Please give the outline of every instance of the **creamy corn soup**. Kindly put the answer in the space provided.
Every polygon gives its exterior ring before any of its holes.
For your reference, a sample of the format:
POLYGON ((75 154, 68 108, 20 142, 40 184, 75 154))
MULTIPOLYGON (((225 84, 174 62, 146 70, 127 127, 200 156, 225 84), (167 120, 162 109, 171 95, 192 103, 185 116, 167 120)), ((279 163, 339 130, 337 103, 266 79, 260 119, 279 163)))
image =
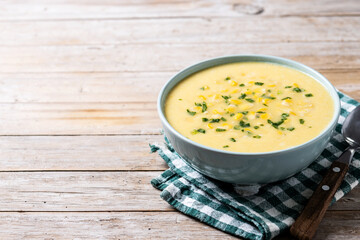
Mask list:
POLYGON ((196 142, 207 146, 219 149, 238 152, 266 152, 284 149, 301 144, 315 137, 329 124, 334 112, 334 102, 324 87, 310 76, 296 70, 286 67, 269 63, 247 62, 227 64, 207 69, 194 74, 180 82, 169 94, 165 104, 165 112, 167 120, 179 133, 196 142))

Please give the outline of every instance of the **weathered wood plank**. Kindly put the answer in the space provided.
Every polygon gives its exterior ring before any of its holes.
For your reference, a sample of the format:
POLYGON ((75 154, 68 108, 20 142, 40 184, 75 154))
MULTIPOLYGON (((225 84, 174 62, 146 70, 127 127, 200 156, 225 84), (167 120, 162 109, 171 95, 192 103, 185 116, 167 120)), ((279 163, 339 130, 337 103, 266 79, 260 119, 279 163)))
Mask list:
MULTIPOLYGON (((98 103, 125 102, 155 102, 161 88, 171 76, 177 72, 117 72, 99 73, 86 72, 82 73, 14 73, 8 74, 4 73, 0 73, 0 103, 36 102, 47 103, 71 103, 78 102, 89 103, 93 102, 98 103)), ((331 69, 327 70, 320 70, 329 80, 333 84, 340 90, 360 101, 360 69, 354 69, 344 70, 338 69, 331 69)))
POLYGON ((195 239, 238 239, 199 222, 191 218, 181 214, 172 212, 166 213, 163 212, 159 213, 136 213, 132 212, 128 213, 124 212, 120 213, 105 212, 103 213, 0 213, 1 220, 0 225, 0 233, 3 239, 42 239, 45 237, 47 239, 165 239, 182 239, 186 240, 195 239))
POLYGON ((161 126, 160 120, 157 116, 156 104, 152 102, 150 103, 60 103, 50 104, 42 103, 34 104, 30 103, 0 104, 0 135, 76 135, 83 134, 88 135, 99 134, 103 135, 110 134, 159 134, 161 126))
POLYGON ((133 71, 151 72, 158 71, 177 71, 186 66, 208 58, 224 55, 247 53, 269 54, 291 58, 318 69, 324 69, 341 68, 345 69, 360 68, 360 50, 358 42, 345 42, 340 44, 336 42, 308 43, 310 42, 294 42, 290 43, 251 43, 243 44, 229 43, 167 44, 154 43, 152 44, 130 44, 108 45, 70 46, 14 46, 0 47, 0 72, 76 72, 133 71))
POLYGON ((0 177, 1 182, 0 185, 1 192, 6 193, 0 196, 0 211, 100 211, 168 211, 172 209, 167 203, 160 198, 160 192, 152 187, 150 183, 151 179, 158 176, 162 172, 1 172, 0 177))
POLYGON ((114 18, 136 18, 187 17, 201 16, 202 17, 230 17, 256 15, 273 16, 338 16, 351 16, 360 14, 360 8, 357 0, 347 0, 346 3, 334 0, 308 1, 272 0, 258 1, 244 0, 238 1, 234 0, 220 1, 204 1, 206 0, 192 1, 188 0, 184 1, 123 1, 109 0, 100 2, 83 0, 74 2, 70 1, 65 2, 59 0, 50 2, 45 0, 37 1, 22 2, 12 1, 2 5, 2 9, 0 16, 0 20, 23 20, 52 19, 84 19, 91 18, 95 19, 114 18))
POLYGON ((360 32, 353 30, 360 26, 360 17, 343 18, 339 17, 311 17, 307 18, 295 17, 286 20, 276 17, 258 18, 240 17, 235 22, 233 18, 217 19, 198 18, 194 19, 161 19, 133 20, 73 21, 65 21, 60 23, 56 21, 34 21, 30 25, 28 21, 6 22, 0 22, 0 31, 7 34, 0 34, 0 45, 8 46, 69 45, 106 45, 136 43, 222 43, 226 42, 237 43, 266 43, 273 42, 277 43, 298 42, 355 41, 360 41, 360 32))
POLYGON ((164 170, 168 168, 164 161, 156 154, 150 154, 149 143, 159 142, 163 142, 163 136, 159 135, 148 135, 138 136, 133 136, 36 136, 21 137, 23 136, 0 137, 0 171, 24 171, 63 170, 67 171, 76 170, 84 171, 89 170, 93 171, 108 170, 164 170))
MULTIPOLYGON (((197 221, 185 215, 173 212, 104 212, 98 213, 76 212, 72 213, 35 212, 31 213, 0 213, 1 221, 0 235, 5 239, 37 239, 46 237, 48 239, 62 239, 66 238, 79 239, 200 239, 238 239, 197 221)), ((357 226, 360 224, 360 212, 328 212, 320 226, 314 240, 336 240, 340 239, 357 240, 360 233, 357 226)), ((274 239, 279 240, 292 239, 289 235, 286 234, 274 239)))
MULTIPOLYGON (((137 171, 133 171, 117 172, 110 171, 106 172, 0 172, 0 191, 7 194, 0 195, 0 212, 3 211, 172 211, 172 207, 160 198, 160 192, 152 187, 150 183, 151 179, 160 175, 161 171, 149 171, 145 172, 137 171)), ((332 209, 337 211, 344 210, 348 210, 350 205, 343 201, 338 203, 332 209)), ((360 202, 353 202, 352 210, 356 210, 360 209, 360 202)), ((351 195, 355 198, 359 198, 359 189, 351 195)))

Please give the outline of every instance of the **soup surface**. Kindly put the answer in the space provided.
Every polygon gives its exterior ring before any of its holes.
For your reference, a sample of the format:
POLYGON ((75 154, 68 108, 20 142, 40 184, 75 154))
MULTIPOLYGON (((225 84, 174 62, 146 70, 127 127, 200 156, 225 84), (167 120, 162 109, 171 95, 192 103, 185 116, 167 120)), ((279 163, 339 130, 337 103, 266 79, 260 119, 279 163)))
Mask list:
POLYGON ((279 65, 262 62, 246 62, 226 64, 207 69, 194 74, 180 82, 169 94, 165 104, 165 115, 170 124, 182 135, 200 144, 219 149, 238 152, 266 152, 284 149, 301 144, 315 137, 329 124, 334 112, 334 104, 332 98, 324 87, 311 77, 299 71, 279 65))

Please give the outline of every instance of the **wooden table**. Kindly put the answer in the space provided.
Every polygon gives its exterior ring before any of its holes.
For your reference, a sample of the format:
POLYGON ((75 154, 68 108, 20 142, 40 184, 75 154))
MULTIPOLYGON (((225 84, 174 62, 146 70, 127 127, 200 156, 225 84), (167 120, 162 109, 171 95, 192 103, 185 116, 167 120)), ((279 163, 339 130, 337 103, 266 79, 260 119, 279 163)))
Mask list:
MULTIPOLYGON (((163 140, 158 131, 161 127, 156 110, 156 97, 162 85, 177 71, 200 60, 221 55, 251 53, 278 55, 299 61, 320 71, 340 90, 360 101, 360 4, 358 0, 341 1, 333 0, 304 1, 276 0, 207 1, 175 0, 145 1, 89 0, 67 1, 30 0, 26 1, 0 1, 0 192, 0 239, 196 239, 229 239, 233 237, 198 222, 174 210, 159 198, 159 191, 152 188, 149 181, 167 168, 158 155, 149 153, 148 143, 163 140)), ((316 239, 360 239, 360 187, 356 189, 330 208, 319 229, 316 239)), ((284 235, 279 239, 289 239, 284 235)))

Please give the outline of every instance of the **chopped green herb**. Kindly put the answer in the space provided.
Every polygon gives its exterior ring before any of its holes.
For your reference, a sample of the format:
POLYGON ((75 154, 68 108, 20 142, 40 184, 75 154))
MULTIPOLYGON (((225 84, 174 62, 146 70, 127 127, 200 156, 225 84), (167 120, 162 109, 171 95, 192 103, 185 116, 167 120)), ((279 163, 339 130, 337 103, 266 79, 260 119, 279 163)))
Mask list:
POLYGON ((255 82, 255 85, 257 85, 261 86, 265 83, 261 82, 255 82))
POLYGON ((229 96, 226 96, 222 95, 222 98, 226 100, 230 99, 231 98, 230 94, 229 96))
POLYGON ((302 92, 305 90, 303 89, 301 89, 297 87, 295 88, 293 88, 294 93, 295 92, 299 92, 297 93, 302 92))
POLYGON ((267 112, 261 111, 257 111, 257 113, 262 114, 266 113, 267 112))
POLYGON ((216 132, 222 132, 226 131, 226 129, 220 128, 216 128, 216 132))
POLYGON ((277 98, 276 97, 268 96, 264 94, 263 93, 261 97, 273 100, 277 98))
POLYGON ((197 106, 201 107, 203 105, 200 103, 196 103, 195 101, 195 106, 197 106))
POLYGON ((236 130, 240 130, 241 129, 239 125, 235 125, 233 128, 236 130))
POLYGON ((260 127, 258 126, 254 126, 254 129, 258 129, 260 127))
POLYGON ((205 112, 207 110, 207 106, 206 102, 203 102, 202 105, 202 112, 205 112))
POLYGON ((311 93, 307 94, 305 94, 305 97, 313 97, 313 94, 311 93))
POLYGON ((260 135, 256 135, 254 136, 253 137, 253 138, 257 138, 258 139, 262 137, 260 135))
POLYGON ((226 81, 230 80, 230 77, 226 77, 225 79, 226 81))
POLYGON ((248 96, 244 93, 243 93, 237 98, 240 99, 245 99, 246 96, 248 96))
POLYGON ((248 111, 247 111, 240 112, 244 115, 247 115, 248 113, 248 111))
POLYGON ((272 91, 269 89, 266 91, 270 93, 272 91))
POLYGON ((182 99, 180 98, 177 100, 182 101, 182 99))
POLYGON ((190 111, 188 108, 187 111, 191 116, 193 116, 197 113, 196 112, 190 111))
POLYGON ((227 119, 223 117, 221 117, 222 122, 223 121, 227 121, 227 119))
POLYGON ((305 122, 305 120, 303 119, 299 119, 300 124, 304 124, 305 122))
POLYGON ((286 129, 290 131, 292 131, 296 129, 293 127, 289 128, 286 129))
POLYGON ((223 148, 229 148, 229 145, 224 145, 223 148))
POLYGON ((204 91, 205 89, 206 88, 202 87, 199 89, 204 91))
POLYGON ((269 106, 266 104, 262 104, 267 107, 269 106))
POLYGON ((260 126, 264 126, 264 124, 260 124, 260 126))
POLYGON ((280 100, 293 99, 291 97, 286 97, 280 100))
POLYGON ((284 119, 279 120, 281 121, 275 122, 274 122, 269 119, 266 121, 274 127, 274 128, 278 129, 279 126, 284 123, 284 119))
POLYGON ((285 88, 292 88, 292 86, 285 86, 285 88))
POLYGON ((235 115, 235 113, 231 113, 230 116, 231 117, 235 115))
POLYGON ((285 128, 284 127, 280 127, 281 130, 285 130, 285 128))
POLYGON ((244 84, 243 83, 238 86, 243 87, 246 85, 244 84))
POLYGON ((241 120, 239 124, 241 127, 245 128, 246 127, 250 127, 250 123, 247 123, 242 120, 241 120))
POLYGON ((281 115, 282 119, 286 120, 287 118, 288 116, 289 118, 289 114, 288 113, 284 113, 281 115))
POLYGON ((206 122, 210 119, 206 118, 202 118, 203 123, 204 122, 206 122))
POLYGON ((241 129, 242 132, 244 132, 244 129, 241 129))
POLYGON ((246 98, 245 100, 251 103, 252 103, 256 101, 250 98, 246 98))
POLYGON ((197 132, 205 134, 206 132, 207 131, 201 128, 200 128, 196 130, 198 131, 197 132))
POLYGON ((235 138, 230 138, 230 141, 235 142, 236 142, 235 138))
POLYGON ((220 122, 220 119, 212 119, 211 118, 210 123, 216 123, 220 122))

